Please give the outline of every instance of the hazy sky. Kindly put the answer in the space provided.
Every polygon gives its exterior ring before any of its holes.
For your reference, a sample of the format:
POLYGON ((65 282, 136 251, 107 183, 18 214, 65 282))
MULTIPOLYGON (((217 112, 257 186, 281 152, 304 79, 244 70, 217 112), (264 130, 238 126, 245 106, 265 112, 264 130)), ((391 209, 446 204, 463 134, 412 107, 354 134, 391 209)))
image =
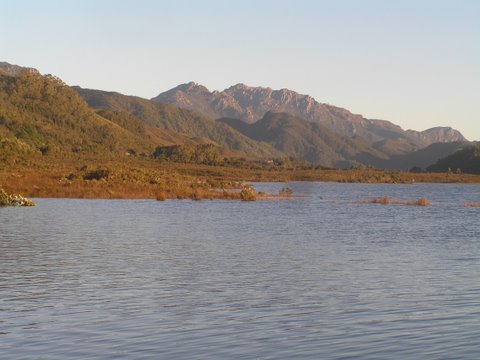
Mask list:
POLYGON ((143 0, 70 0, 46 1, 0 0, 1 22, 0 61, 35 67, 43 73, 55 74, 71 85, 115 91, 150 98, 181 83, 193 81, 203 84, 211 90, 221 90, 239 82, 254 86, 267 86, 274 89, 287 88, 312 96, 318 101, 340 106, 373 119, 387 119, 405 128, 420 130, 435 126, 451 126, 461 130, 469 140, 480 140, 480 1, 476 0, 328 0, 189 0, 153 1, 143 0))

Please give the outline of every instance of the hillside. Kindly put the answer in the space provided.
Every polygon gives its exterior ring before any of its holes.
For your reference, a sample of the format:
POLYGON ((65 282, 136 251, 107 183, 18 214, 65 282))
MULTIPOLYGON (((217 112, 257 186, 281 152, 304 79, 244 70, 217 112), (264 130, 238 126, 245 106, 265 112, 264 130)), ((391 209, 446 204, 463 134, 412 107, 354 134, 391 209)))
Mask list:
POLYGON ((430 165, 432 165, 440 159, 446 157, 467 146, 471 146, 471 142, 456 142, 442 143, 438 142, 430 145, 422 149, 408 153, 390 156, 387 160, 383 159, 374 159, 376 158, 365 159, 364 164, 373 166, 379 168, 394 170, 409 170, 413 168, 424 170, 430 165))
POLYGON ((3 158, 14 157, 33 152, 45 154, 55 153, 62 154, 74 153, 81 154, 93 153, 98 154, 116 153, 123 154, 129 149, 136 149, 136 151, 151 151, 153 144, 145 134, 141 127, 135 130, 122 127, 113 117, 106 118, 94 112, 79 95, 57 78, 50 76, 42 76, 35 72, 29 71, 23 71, 16 76, 0 75, 0 150, 3 158))
POLYGON ((368 155, 374 158, 387 159, 386 155, 376 150, 360 138, 348 138, 336 134, 329 129, 316 123, 312 123, 286 113, 267 112, 264 117, 256 122, 249 124, 240 120, 223 118, 218 121, 229 125, 252 139, 268 143, 277 149, 291 156, 309 161, 315 164, 320 164, 324 166, 343 167, 348 167, 356 163, 359 158, 368 155))
POLYGON ((165 92, 152 99, 157 102, 174 104, 179 107, 192 110, 211 118, 236 118, 248 123, 252 123, 262 118, 267 111, 285 112, 311 122, 320 124, 343 136, 360 136, 371 144, 378 143, 390 139, 389 145, 384 147, 381 151, 393 155, 398 155, 399 148, 404 153, 425 147, 435 142, 442 142, 465 141, 461 133, 451 128, 435 128, 420 132, 411 130, 405 131, 396 125, 384 120, 370 120, 342 108, 318 102, 310 96, 300 94, 288 89, 275 90, 261 87, 252 87, 242 84, 238 84, 222 91, 215 91, 211 92, 205 87, 192 82, 187 84, 183 84, 165 92), (389 152, 389 148, 393 148, 393 152, 389 152))
POLYGON ((446 157, 439 160, 434 164, 428 167, 426 171, 433 172, 451 172, 449 171, 476 174, 480 174, 480 144, 476 143, 475 145, 466 147, 446 157))
POLYGON ((139 119, 145 124, 154 128, 169 131, 171 135, 174 133, 181 136, 207 138, 227 148, 241 153, 247 156, 261 158, 282 157, 284 155, 266 143, 260 143, 245 136, 225 124, 215 122, 205 117, 188 110, 180 109, 173 105, 157 103, 143 98, 123 95, 115 92, 110 92, 73 87, 73 89, 81 96, 83 97, 92 108, 97 109, 129 113, 139 119))

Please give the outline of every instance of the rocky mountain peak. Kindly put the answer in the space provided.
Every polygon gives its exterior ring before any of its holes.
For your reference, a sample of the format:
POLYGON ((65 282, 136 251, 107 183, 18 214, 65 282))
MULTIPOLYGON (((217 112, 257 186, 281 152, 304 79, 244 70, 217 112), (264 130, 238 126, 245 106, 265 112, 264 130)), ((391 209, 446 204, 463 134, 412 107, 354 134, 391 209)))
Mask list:
POLYGON ((209 93, 209 91, 206 87, 199 84, 195 82, 192 81, 187 83, 179 85, 175 89, 178 91, 180 91, 188 93, 209 93))

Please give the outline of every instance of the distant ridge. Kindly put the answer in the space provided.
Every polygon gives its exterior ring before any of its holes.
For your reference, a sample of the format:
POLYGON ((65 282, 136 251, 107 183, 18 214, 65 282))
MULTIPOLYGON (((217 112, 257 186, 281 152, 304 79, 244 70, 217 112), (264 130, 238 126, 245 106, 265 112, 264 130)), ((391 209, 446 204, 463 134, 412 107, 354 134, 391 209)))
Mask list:
POLYGON ((40 73, 37 69, 28 67, 24 67, 16 65, 13 65, 6 62, 0 62, 0 74, 3 74, 9 76, 18 76, 23 72, 40 75, 40 73))

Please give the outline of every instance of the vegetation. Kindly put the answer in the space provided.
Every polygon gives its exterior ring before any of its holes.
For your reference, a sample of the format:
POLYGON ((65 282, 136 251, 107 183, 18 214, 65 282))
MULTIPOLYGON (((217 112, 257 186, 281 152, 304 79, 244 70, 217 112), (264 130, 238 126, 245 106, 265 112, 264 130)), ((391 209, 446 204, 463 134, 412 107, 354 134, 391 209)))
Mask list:
POLYGON ((0 206, 22 206, 26 207, 35 206, 34 202, 20 195, 7 194, 1 187, 0 190, 0 206))
POLYGON ((153 146, 139 131, 131 131, 106 118, 94 112, 77 93, 59 79, 53 76, 43 76, 29 72, 24 72, 16 77, 0 75, 0 145, 2 159, 11 161, 33 153, 48 155, 54 154, 61 155, 74 153, 91 154, 123 153, 130 148, 150 152, 153 146))
POLYGON ((165 161, 200 164, 211 165, 218 165, 220 161, 220 154, 219 147, 213 144, 201 144, 197 145, 191 144, 186 144, 184 145, 162 146, 158 146, 153 153, 153 157, 161 161, 165 161))
POLYGON ((242 188, 242 189, 240 193, 240 197, 242 201, 253 201, 257 200, 257 194, 255 190, 252 186, 246 185, 242 188))

